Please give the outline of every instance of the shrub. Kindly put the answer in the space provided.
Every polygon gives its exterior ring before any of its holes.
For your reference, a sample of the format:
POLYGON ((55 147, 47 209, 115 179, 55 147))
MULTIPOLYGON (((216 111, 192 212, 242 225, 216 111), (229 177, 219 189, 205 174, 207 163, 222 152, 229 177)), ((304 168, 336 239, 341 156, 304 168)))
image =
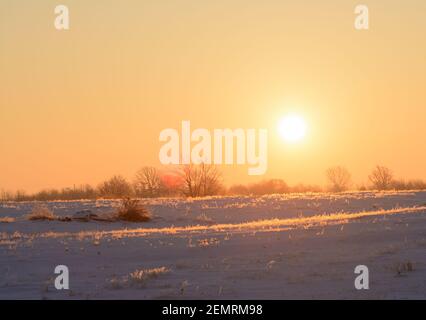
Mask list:
POLYGON ((271 180, 266 180, 253 184, 249 186, 249 192, 254 195, 276 194, 279 194, 288 193, 290 189, 289 188, 288 186, 283 180, 279 179, 269 179, 271 180))
POLYGON ((144 222, 151 221, 152 217, 149 211, 141 205, 139 200, 135 199, 125 198, 122 202, 121 206, 117 213, 116 219, 119 220, 133 222, 144 222))
POLYGON ((236 184, 238 185, 232 185, 228 190, 228 194, 231 195, 246 195, 250 194, 249 187, 241 184, 236 184))
POLYGON ((98 190, 99 195, 105 198, 120 198, 128 196, 131 196, 133 192, 131 184, 122 176, 115 176, 110 179, 104 182, 99 185, 98 190))
POLYGON ((35 221, 36 220, 47 220, 51 221, 52 220, 56 220, 57 218, 51 210, 45 205, 41 205, 37 204, 32 209, 32 211, 25 217, 29 220, 35 221))

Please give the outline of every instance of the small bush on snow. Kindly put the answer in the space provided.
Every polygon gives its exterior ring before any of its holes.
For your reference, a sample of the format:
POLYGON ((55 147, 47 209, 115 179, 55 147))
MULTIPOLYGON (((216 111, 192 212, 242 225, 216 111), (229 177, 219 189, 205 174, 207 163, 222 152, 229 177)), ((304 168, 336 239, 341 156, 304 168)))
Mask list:
POLYGON ((33 207, 31 212, 27 215, 26 216, 27 220, 47 220, 51 221, 52 220, 56 220, 57 218, 51 210, 45 205, 40 205, 38 204, 33 207))
POLYGON ((122 200, 123 201, 117 213, 116 218, 118 220, 133 222, 144 222, 151 221, 152 217, 149 211, 141 205, 139 200, 127 198, 122 200))

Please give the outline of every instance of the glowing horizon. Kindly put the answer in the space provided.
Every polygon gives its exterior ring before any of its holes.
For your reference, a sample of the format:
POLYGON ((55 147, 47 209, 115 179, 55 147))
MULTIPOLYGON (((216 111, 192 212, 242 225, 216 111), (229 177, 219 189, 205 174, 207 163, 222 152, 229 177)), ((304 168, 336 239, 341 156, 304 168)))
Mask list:
POLYGON ((409 0, 402 3, 369 3, 372 22, 369 31, 358 31, 353 28, 354 15, 352 2, 332 0, 317 2, 277 1, 249 2, 241 0, 204 2, 171 0, 166 3, 142 1, 76 1, 70 4, 71 26, 69 31, 59 32, 53 27, 53 1, 37 1, 7 0, 0 3, 0 144, 2 152, 0 159, 0 190, 24 190, 32 192, 47 188, 59 188, 88 183, 94 185, 116 174, 121 174, 130 180, 142 165, 163 168, 158 159, 159 148, 158 135, 165 128, 178 128, 182 120, 189 119, 196 128, 266 128, 268 132, 268 170, 264 176, 247 176, 247 166, 221 166, 226 184, 249 183, 272 178, 284 179, 287 183, 325 184, 325 169, 340 164, 349 170, 355 184, 367 183, 368 175, 375 165, 382 164, 392 169, 397 177, 426 179, 426 151, 422 146, 426 131, 423 123, 426 116, 426 44, 424 40, 426 2, 417 0, 409 0), (306 124, 304 131, 299 124, 291 135, 299 137, 297 143, 284 143, 277 129, 277 121, 289 114, 297 114, 306 124))

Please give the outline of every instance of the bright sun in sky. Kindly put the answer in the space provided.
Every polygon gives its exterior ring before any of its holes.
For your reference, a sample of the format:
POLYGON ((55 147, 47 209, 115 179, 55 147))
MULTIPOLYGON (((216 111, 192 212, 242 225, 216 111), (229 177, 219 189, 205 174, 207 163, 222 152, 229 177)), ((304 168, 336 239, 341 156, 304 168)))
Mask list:
POLYGON ((280 120, 278 127, 278 131, 283 139, 289 142, 297 142, 303 139, 306 133, 306 124, 303 118, 297 115, 289 115, 280 120))

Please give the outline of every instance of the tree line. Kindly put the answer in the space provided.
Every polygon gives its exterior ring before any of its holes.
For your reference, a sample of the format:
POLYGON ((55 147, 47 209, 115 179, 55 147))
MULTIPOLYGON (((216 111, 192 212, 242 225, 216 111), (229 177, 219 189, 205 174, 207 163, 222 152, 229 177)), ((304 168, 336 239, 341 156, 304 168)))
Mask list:
MULTIPOLYGON (((368 177, 370 184, 369 186, 361 186, 355 189, 361 190, 361 191, 370 189, 373 190, 426 190, 426 182, 420 179, 410 180, 396 179, 391 169, 385 166, 377 165, 371 172, 368 177)), ((351 176, 348 170, 341 166, 330 167, 326 172, 326 176, 329 184, 328 189, 329 191, 338 192, 346 191, 352 188, 351 176)))
POLYGON ((163 172, 154 167, 143 167, 135 175, 131 182, 122 176, 116 175, 94 187, 88 184, 70 188, 43 190, 34 194, 28 194, 20 190, 14 193, 2 191, 0 195, 0 201, 31 201, 35 200, 42 201, 65 200, 96 199, 100 198, 109 199, 131 197, 148 198, 185 196, 186 197, 199 197, 217 195, 258 195, 288 193, 322 192, 326 191, 335 192, 341 192, 349 190, 426 190, 426 182, 419 180, 412 180, 406 181, 394 178, 393 172, 387 167, 378 165, 371 172, 368 177, 370 183, 368 187, 364 186, 354 187, 351 181, 351 175, 347 169, 341 166, 330 167, 325 173, 328 183, 325 189, 319 186, 301 184, 290 186, 282 179, 270 179, 246 185, 242 184, 233 185, 228 188, 224 186, 221 172, 217 166, 205 164, 183 166, 178 170, 171 172, 163 172))

